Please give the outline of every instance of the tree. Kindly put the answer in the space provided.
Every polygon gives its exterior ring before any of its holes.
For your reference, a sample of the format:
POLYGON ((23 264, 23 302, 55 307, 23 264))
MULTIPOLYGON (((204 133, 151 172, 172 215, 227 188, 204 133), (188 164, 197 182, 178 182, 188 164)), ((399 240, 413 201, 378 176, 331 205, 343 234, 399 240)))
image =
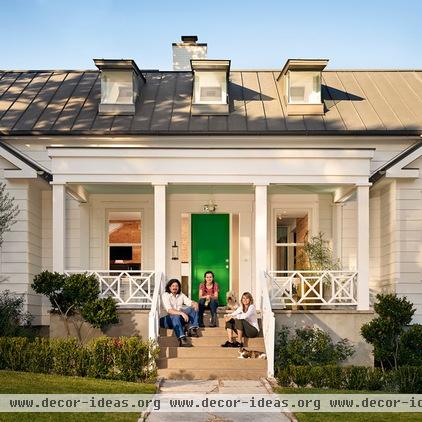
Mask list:
POLYGON ((321 231, 317 236, 313 236, 312 235, 310 239, 306 238, 303 248, 303 261, 306 262, 310 270, 320 271, 329 270, 341 270, 341 265, 339 260, 334 258, 332 249, 330 248, 329 241, 324 239, 324 235, 321 231))
POLYGON ((2 246, 4 233, 10 230, 11 226, 16 222, 16 218, 19 211, 18 206, 14 202, 14 198, 10 196, 6 189, 6 184, 4 183, 0 183, 0 247, 2 246))
POLYGON ((96 328, 102 328, 107 325, 119 322, 116 305, 114 301, 111 297, 103 298, 99 298, 100 289, 95 275, 79 274, 73 274, 69 276, 55 272, 44 271, 35 277, 31 286, 35 292, 47 296, 50 301, 53 310, 57 311, 64 320, 68 336, 70 335, 69 322, 74 325, 79 341, 83 342, 81 331, 83 322, 86 321, 96 328))
POLYGON ((409 325, 415 312, 412 303, 408 301, 406 297, 398 298, 396 294, 378 294, 376 297, 377 301, 374 305, 374 309, 378 316, 361 327, 361 334, 367 342, 373 345, 374 349, 374 358, 381 366, 383 370, 392 368, 397 369, 400 359, 400 355, 405 355, 408 351, 406 346, 407 338, 405 334, 407 325, 409 325))

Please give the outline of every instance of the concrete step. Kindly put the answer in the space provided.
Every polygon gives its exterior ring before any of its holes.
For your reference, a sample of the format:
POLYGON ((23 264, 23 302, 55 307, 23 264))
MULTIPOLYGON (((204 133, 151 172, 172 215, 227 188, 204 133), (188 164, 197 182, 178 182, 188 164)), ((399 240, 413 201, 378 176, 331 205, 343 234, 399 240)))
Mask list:
POLYGON ((169 379, 202 380, 214 379, 229 380, 257 380, 263 377, 266 377, 266 369, 247 369, 243 370, 233 369, 184 369, 164 368, 162 369, 158 369, 158 377, 169 379))
MULTIPOLYGON (((221 336, 225 336, 226 332, 225 328, 221 327, 207 327, 205 328, 199 328, 198 331, 201 336, 214 336, 216 335, 221 336)), ((172 336, 174 332, 173 329, 170 329, 160 328, 159 334, 164 337, 167 336, 172 336)))
POLYGON ((225 369, 239 370, 258 369, 265 369, 267 366, 267 361, 264 359, 240 359, 236 357, 228 357, 216 358, 212 357, 208 358, 186 357, 184 358, 179 357, 167 359, 168 358, 159 359, 157 363, 158 368, 188 369, 189 368, 194 370, 206 368, 208 366, 212 366, 212 368, 220 370, 225 369))
MULTIPOLYGON (((194 347, 220 347, 227 340, 227 336, 217 335, 213 336, 207 335, 207 336, 195 338, 196 337, 189 338, 189 339, 194 347)), ((256 338, 246 339, 244 343, 246 347, 255 350, 265 350, 264 340, 263 337, 258 337, 256 338)), ((166 336, 164 337, 159 337, 158 341, 160 348, 171 347, 178 347, 178 339, 174 336, 166 336)))
MULTIPOLYGON (((160 358, 195 358, 193 357, 210 359, 217 358, 236 358, 240 355, 237 348, 227 348, 208 346, 204 346, 202 347, 193 347, 189 348, 181 347, 164 347, 160 348, 160 358)), ((264 353, 264 347, 256 349, 264 353)))

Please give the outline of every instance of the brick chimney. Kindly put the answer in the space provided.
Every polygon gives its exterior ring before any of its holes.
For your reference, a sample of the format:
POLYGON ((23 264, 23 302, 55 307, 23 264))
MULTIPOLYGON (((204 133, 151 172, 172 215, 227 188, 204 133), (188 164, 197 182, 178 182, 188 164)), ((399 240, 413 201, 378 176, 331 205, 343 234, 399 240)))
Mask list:
POLYGON ((182 36, 181 39, 182 42, 172 44, 173 56, 173 70, 178 70, 191 71, 190 59, 207 59, 207 43, 197 43, 198 39, 199 38, 195 35, 192 36, 182 36))

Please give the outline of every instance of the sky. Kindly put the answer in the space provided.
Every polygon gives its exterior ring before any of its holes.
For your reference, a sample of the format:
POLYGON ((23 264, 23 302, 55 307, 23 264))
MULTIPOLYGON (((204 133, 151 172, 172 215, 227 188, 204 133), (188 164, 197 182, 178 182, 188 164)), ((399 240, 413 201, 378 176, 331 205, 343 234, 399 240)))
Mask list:
POLYGON ((422 0, 313 0, 225 0, 177 0, 171 1, 143 0, 0 0, 0 70, 52 69, 94 69, 93 58, 133 58, 141 69, 172 70, 171 43, 179 41, 181 35, 197 35, 200 42, 208 42, 208 58, 232 60, 231 69, 281 69, 287 58, 329 58, 328 69, 377 69, 381 68, 422 69, 422 0))

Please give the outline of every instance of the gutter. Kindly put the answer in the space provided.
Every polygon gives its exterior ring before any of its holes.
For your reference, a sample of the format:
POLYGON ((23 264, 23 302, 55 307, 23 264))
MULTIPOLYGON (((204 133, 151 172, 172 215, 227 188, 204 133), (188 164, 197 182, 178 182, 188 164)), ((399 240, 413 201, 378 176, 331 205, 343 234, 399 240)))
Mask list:
MULTIPOLYGON (((392 167, 410 154, 422 147, 422 140, 417 143, 409 147, 398 155, 389 161, 383 166, 374 173, 369 179, 369 181, 373 184, 374 184, 383 177, 385 176, 387 170, 392 167)), ((422 135, 419 136, 422 138, 422 135)))
POLYGON ((106 130, 73 130, 75 131, 65 130, 36 131, 26 130, 16 130, 10 131, 6 130, 0 131, 0 136, 14 137, 15 136, 66 136, 70 137, 75 136, 87 136, 91 137, 104 136, 117 136, 122 137, 126 136, 130 137, 135 136, 166 136, 170 137, 179 136, 209 136, 246 136, 259 136, 263 137, 270 136, 319 136, 323 137, 338 136, 352 137, 361 136, 384 136, 388 137, 397 136, 421 136, 421 129, 417 130, 367 130, 363 131, 357 130, 353 131, 331 130, 320 131, 300 130, 266 131, 212 131, 208 130, 200 131, 148 131, 106 130))
POLYGON ((3 148, 11 154, 35 170, 36 170, 38 176, 50 183, 53 179, 52 174, 45 168, 41 166, 33 160, 26 156, 21 153, 14 148, 6 144, 0 140, 0 147, 3 148))

